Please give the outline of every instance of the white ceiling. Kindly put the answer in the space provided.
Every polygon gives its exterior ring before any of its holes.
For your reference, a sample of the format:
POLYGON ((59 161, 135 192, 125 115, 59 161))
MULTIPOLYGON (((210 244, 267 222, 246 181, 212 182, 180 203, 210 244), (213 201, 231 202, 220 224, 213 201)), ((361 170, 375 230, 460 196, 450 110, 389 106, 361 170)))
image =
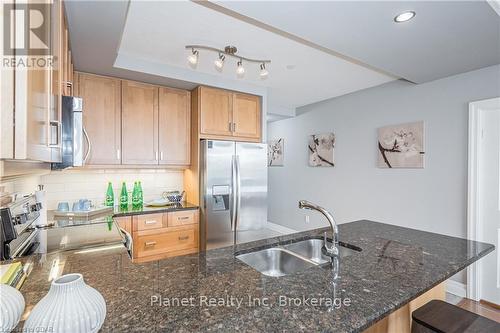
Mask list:
POLYGON ((201 83, 247 91, 266 91, 269 111, 279 114, 292 114, 295 107, 334 97, 381 84, 400 77, 414 82, 422 82, 500 63, 500 18, 485 1, 367 1, 228 1, 221 2, 133 1, 129 4, 128 0, 108 1, 67 1, 66 5, 71 43, 76 70, 84 71, 188 89, 201 83), (242 80, 235 77, 235 62, 227 64, 223 73, 217 72, 212 65, 216 55, 201 51, 199 68, 193 69, 187 66, 185 44, 205 44, 221 48, 228 44, 235 44, 243 56, 272 59, 269 78, 263 81, 258 78, 258 65, 246 64, 247 74, 242 80), (417 10, 417 16, 412 21, 399 25, 392 22, 393 16, 404 9, 417 10), (286 65, 294 65, 294 70, 288 70, 286 65))
POLYGON ((223 7, 304 39, 376 67, 412 82, 421 83, 493 65, 500 64, 500 17, 493 8, 500 8, 497 2, 490 1, 491 6, 485 1, 454 1, 221 1, 216 3, 223 7), (417 13, 413 20, 404 23, 396 24, 392 19, 398 14, 411 9, 417 13))
POLYGON ((243 80, 256 85, 268 87, 268 99, 270 104, 288 108, 293 108, 385 83, 396 78, 348 61, 245 22, 193 2, 179 1, 150 2, 131 1, 118 53, 153 63, 188 69, 236 81, 243 80), (242 56, 253 58, 271 59, 272 63, 268 67, 270 74, 267 80, 261 80, 258 75, 258 64, 245 64, 246 71, 245 78, 236 78, 236 60, 227 60, 222 74, 215 70, 213 63, 218 54, 206 51, 200 51, 200 60, 196 69, 191 69, 185 59, 189 52, 184 47, 189 44, 201 44, 221 48, 228 44, 236 45, 242 56), (287 69, 291 64, 294 69, 287 69))

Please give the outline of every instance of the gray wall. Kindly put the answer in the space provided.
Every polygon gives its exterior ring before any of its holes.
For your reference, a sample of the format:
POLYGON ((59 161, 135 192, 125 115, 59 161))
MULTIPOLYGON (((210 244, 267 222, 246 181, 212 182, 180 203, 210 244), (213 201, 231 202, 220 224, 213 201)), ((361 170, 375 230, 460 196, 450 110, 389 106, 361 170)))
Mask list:
POLYGON ((367 219, 460 237, 466 237, 467 158, 468 102, 500 96, 500 65, 486 68, 419 85, 401 81, 396 81, 355 93, 299 108, 295 118, 270 123, 268 129, 268 139, 283 137, 285 141, 285 166, 269 168, 269 221, 298 230, 326 226, 326 222, 315 212, 299 211, 296 204, 299 199, 311 200, 333 211, 339 223, 362 219, 367 219), (425 169, 377 169, 377 127, 420 120, 425 121, 425 169), (308 168, 307 137, 311 134, 333 131, 336 135, 335 158, 336 167, 332 168, 308 168), (310 214, 310 224, 305 223, 305 214, 310 214))

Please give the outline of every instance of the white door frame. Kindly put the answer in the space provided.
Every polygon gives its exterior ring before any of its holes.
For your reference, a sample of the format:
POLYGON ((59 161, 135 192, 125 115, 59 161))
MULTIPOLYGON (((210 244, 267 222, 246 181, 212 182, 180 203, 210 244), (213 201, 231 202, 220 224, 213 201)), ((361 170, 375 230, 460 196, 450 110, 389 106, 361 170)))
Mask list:
MULTIPOLYGON (((482 110, 491 108, 500 107, 500 97, 495 98, 473 102, 469 103, 469 118, 468 141, 468 183, 467 238, 471 240, 477 240, 477 238, 482 232, 482 225, 480 217, 481 213, 478 209, 480 198, 478 183, 478 173, 479 163, 482 152, 479 142, 479 138, 481 134, 481 127, 480 129, 482 110)), ((480 296, 480 286, 481 282, 479 276, 481 269, 481 260, 467 267, 467 297, 474 300, 479 301, 480 296)))

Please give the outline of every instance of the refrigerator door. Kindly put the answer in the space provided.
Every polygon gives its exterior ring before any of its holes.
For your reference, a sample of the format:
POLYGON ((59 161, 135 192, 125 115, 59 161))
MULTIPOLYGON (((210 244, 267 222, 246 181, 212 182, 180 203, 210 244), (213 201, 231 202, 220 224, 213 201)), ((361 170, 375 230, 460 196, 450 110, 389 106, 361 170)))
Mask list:
POLYGON ((246 143, 238 142, 236 146, 237 191, 238 195, 236 209, 236 242, 246 241, 246 237, 243 237, 244 231, 262 229, 267 219, 267 144, 246 143))
POLYGON ((207 242, 208 248, 220 247, 233 244, 234 242, 234 233, 231 226, 234 225, 235 209, 234 190, 233 186, 235 175, 235 146, 234 142, 203 140, 201 143, 201 184, 203 193, 202 204, 202 218, 206 226, 207 242))

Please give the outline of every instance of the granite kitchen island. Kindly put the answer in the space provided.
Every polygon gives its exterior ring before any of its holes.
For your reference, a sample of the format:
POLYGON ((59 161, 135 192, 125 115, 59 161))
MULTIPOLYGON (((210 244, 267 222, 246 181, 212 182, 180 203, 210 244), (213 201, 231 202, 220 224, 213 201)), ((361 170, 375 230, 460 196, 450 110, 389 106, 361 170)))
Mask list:
POLYGON ((495 249, 492 245, 364 220, 340 225, 340 241, 361 248, 362 251, 342 259, 340 263, 340 277, 334 281, 330 264, 312 267, 294 274, 278 277, 265 276, 237 259, 234 255, 258 249, 287 244, 303 239, 320 237, 325 229, 319 229, 177 257, 140 264, 132 263, 125 248, 110 248, 99 251, 69 251, 33 256, 22 261, 31 262, 30 275, 21 290, 26 301, 25 319, 31 309, 47 292, 53 277, 69 273, 82 273, 86 283, 100 291, 106 300, 107 315, 101 332, 157 332, 242 331, 249 332, 304 331, 361 332, 495 249))

